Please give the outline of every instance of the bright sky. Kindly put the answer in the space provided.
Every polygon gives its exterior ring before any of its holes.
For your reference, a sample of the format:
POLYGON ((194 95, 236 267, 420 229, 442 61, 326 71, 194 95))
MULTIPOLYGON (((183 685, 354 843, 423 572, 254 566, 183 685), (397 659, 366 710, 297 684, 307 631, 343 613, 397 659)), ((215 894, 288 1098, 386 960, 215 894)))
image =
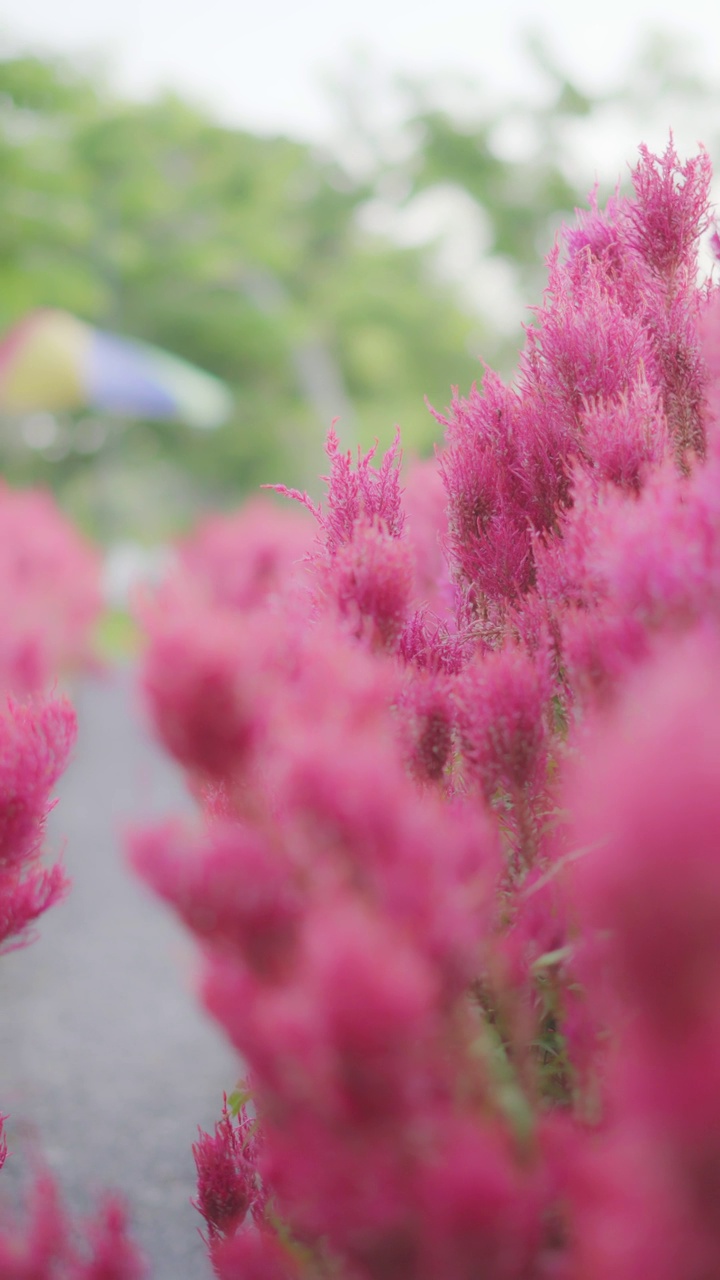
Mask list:
POLYGON ((332 130, 332 107, 322 79, 346 71, 351 50, 365 50, 383 66, 426 75, 455 70, 485 84, 490 94, 522 87, 528 71, 521 52, 521 33, 532 26, 543 32, 553 52, 590 87, 619 80, 644 32, 660 28, 694 43, 699 61, 711 75, 717 75, 720 44, 720 14, 705 0, 601 0, 596 4, 566 0, 498 0, 352 0, 169 0, 0 0, 0 28, 6 46, 17 41, 58 52, 99 54, 122 89, 145 95, 160 86, 171 86, 211 106, 230 122, 264 131, 283 130, 305 137, 326 138, 332 130))

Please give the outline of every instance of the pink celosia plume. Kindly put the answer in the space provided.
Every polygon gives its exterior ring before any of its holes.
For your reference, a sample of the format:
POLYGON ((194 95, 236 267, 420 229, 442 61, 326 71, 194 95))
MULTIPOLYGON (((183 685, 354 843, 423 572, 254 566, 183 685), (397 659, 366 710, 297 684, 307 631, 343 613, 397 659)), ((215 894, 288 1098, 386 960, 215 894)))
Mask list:
POLYGON ((708 227, 708 158, 680 162, 672 144, 660 158, 642 148, 630 196, 597 202, 559 237, 513 384, 491 373, 439 417, 446 431, 433 482, 411 480, 405 501, 398 440, 384 457, 342 454, 331 432, 326 497, 319 505, 298 494, 318 525, 314 550, 266 595, 225 591, 199 595, 193 567, 146 612, 150 642, 142 679, 158 734, 187 771, 204 808, 193 829, 172 823, 135 834, 134 865, 198 938, 204 955, 203 999, 252 1071, 254 1120, 223 1118, 198 1144, 199 1204, 209 1226, 213 1266, 222 1280, 300 1275, 375 1280, 629 1280, 711 1280, 720 1265, 717 1093, 720 1027, 714 999, 720 964, 717 773, 720 713, 720 460, 716 290, 697 284, 697 243, 708 227))

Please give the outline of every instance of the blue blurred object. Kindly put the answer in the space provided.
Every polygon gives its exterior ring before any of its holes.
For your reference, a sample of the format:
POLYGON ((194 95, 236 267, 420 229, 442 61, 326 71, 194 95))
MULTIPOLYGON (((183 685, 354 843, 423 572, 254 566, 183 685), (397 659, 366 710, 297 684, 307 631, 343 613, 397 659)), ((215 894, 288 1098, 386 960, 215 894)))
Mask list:
POLYGON ((42 309, 31 313, 11 329, 0 343, 0 411, 19 413, 40 410, 52 411, 86 408, 122 416, 183 421, 194 428, 207 429, 221 425, 232 413, 232 396, 223 382, 183 360, 154 346, 98 329, 62 310, 42 309))

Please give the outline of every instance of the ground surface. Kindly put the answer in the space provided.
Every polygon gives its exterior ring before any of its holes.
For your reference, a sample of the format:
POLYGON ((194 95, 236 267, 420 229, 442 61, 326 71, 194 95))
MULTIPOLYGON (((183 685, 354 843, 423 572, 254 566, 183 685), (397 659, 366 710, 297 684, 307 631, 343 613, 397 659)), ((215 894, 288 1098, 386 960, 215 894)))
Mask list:
POLYGON ((123 831, 133 822, 190 808, 179 777, 143 731, 132 675, 128 670, 80 684, 73 695, 81 726, 76 756, 60 787, 60 803, 51 818, 50 843, 56 849, 62 842, 74 889, 65 903, 45 916, 37 943, 0 959, 0 1111, 12 1114, 8 1127, 12 1156, 1 1175, 6 1186, 21 1178, 33 1148, 39 1146, 74 1208, 85 1214, 104 1187, 121 1189, 130 1205, 135 1234, 150 1260, 152 1280, 202 1280, 210 1274, 196 1229, 200 1219, 188 1202, 195 1188, 191 1147, 198 1123, 209 1129, 219 1112, 223 1087, 230 1090, 238 1074, 237 1062, 193 997, 194 954, 181 929, 135 880, 123 861, 123 831))

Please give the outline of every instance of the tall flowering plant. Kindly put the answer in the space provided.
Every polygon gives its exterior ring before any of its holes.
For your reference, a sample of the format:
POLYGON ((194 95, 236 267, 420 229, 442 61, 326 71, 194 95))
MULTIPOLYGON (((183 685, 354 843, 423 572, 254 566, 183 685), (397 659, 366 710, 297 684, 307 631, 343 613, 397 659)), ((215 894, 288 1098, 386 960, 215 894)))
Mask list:
POLYGON ((56 507, 49 494, 36 490, 14 491, 0 482, 0 595, 5 609, 0 644, 0 952, 25 943, 37 918, 66 892, 67 883, 60 865, 45 869, 40 862, 45 820, 52 804, 51 794, 68 761, 76 733, 75 716, 69 701, 50 692, 59 676, 91 662, 91 631, 101 609, 100 558, 56 507))
POLYGON ((706 1280, 720 1272, 718 1096, 720 1029, 714 993, 720 973, 720 814, 716 779, 720 704, 720 292, 697 281, 697 245, 708 229, 709 160, 703 153, 683 165, 671 145, 660 158, 641 148, 632 197, 591 204, 550 255, 548 287, 510 386, 487 370, 482 385, 439 416, 446 434, 434 471, 423 463, 401 480, 399 442, 382 458, 344 455, 330 433, 326 498, 320 506, 295 493, 317 524, 311 554, 250 595, 204 586, 203 554, 186 559, 185 570, 145 612, 149 641, 142 682, 158 735, 186 769, 204 816, 194 829, 175 822, 137 833, 131 856, 143 876, 197 936, 204 954, 203 998, 247 1063, 248 1081, 197 1145, 198 1199, 213 1267, 222 1280, 327 1275, 382 1280, 608 1280, 646 1276, 706 1280))
MULTIPOLYGON (((0 595, 4 608, 0 650, 0 955, 31 941, 37 922, 45 911, 64 897, 70 886, 60 861, 48 866, 43 860, 46 819, 55 802, 53 792, 70 759, 76 736, 76 718, 71 703, 52 688, 58 677, 92 660, 90 633, 101 607, 99 556, 78 534, 46 494, 38 491, 14 491, 0 484, 0 595)), ((140 1257, 127 1238, 125 1212, 120 1202, 110 1197, 94 1220, 78 1231, 69 1220, 51 1176, 40 1170, 29 1193, 24 1221, 9 1211, 4 1198, 0 1208, 0 1277, 4 1280, 138 1280, 143 1273, 140 1257)), ((9 1117, 0 1114, 0 1171, 8 1156, 5 1122, 9 1117)))
POLYGON ((0 687, 11 687, 17 694, 25 696, 43 692, 59 677, 93 666, 93 632, 103 607, 101 585, 101 561, 99 552, 75 528, 69 519, 60 511, 49 493, 38 489, 14 490, 0 480, 0 595, 6 611, 0 639, 0 687))

